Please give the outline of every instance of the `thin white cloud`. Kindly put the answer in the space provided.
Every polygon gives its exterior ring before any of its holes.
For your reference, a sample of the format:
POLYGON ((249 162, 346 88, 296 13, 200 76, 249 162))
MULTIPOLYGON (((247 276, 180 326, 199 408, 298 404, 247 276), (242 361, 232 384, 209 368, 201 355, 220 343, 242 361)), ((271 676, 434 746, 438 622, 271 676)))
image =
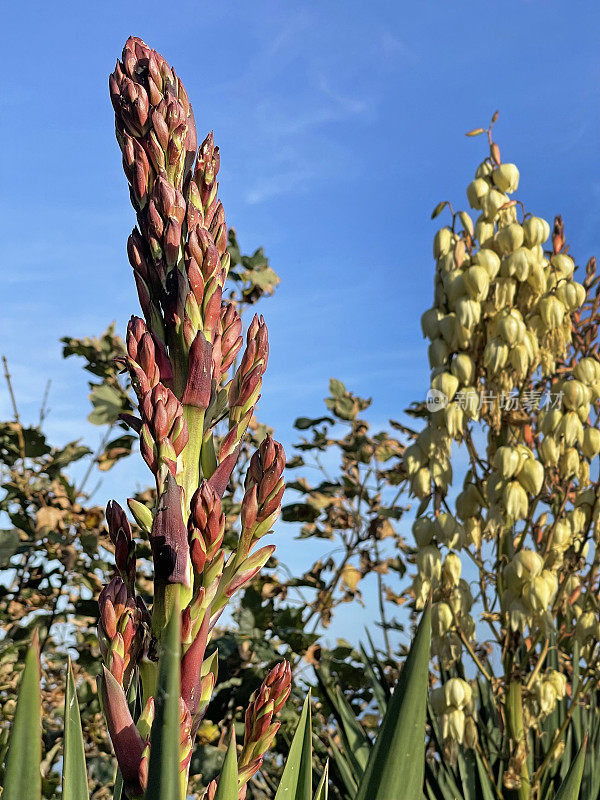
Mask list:
POLYGON ((308 185, 312 172, 307 169, 302 169, 298 168, 280 172, 266 176, 257 182, 252 189, 247 192, 246 197, 247 203, 251 205, 257 204, 281 195, 294 191, 303 184, 308 185))

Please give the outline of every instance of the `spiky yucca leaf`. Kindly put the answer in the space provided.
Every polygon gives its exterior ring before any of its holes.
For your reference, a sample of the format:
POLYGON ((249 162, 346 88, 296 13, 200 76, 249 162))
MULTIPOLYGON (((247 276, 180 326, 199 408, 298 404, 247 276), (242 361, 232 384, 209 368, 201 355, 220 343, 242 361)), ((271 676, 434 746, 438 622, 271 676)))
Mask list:
POLYGON ((555 800, 577 800, 580 796, 580 788, 582 780, 584 767, 587 744, 587 735, 577 755, 571 766, 565 780, 561 785, 555 797, 555 800))
MULTIPOLYGON (((339 775, 345 791, 345 796, 351 798, 355 797, 358 787, 358 782, 362 776, 362 772, 357 778, 353 772, 352 765, 344 752, 338 746, 332 736, 328 737, 331 754, 336 770, 339 775)), ((341 792, 341 787, 338 787, 341 792)))
POLYGON ((337 723, 344 747, 344 756, 348 762, 348 766, 354 779, 358 783, 366 767, 371 749, 370 741, 349 703, 337 685, 335 685, 325 666, 316 670, 318 682, 330 706, 337 723))
POLYGON ((37 630, 26 657, 24 670, 21 680, 16 711, 12 727, 4 781, 3 800, 39 800, 41 796, 41 702, 39 648, 37 630))
POLYGON ((177 603, 170 616, 163 642, 163 651, 160 658, 159 672, 157 690, 155 697, 156 709, 151 731, 148 782, 145 800, 180 800, 179 742, 180 738, 179 711, 180 685, 180 614, 177 603))
POLYGON ((314 796, 314 800, 328 800, 329 770, 329 762, 327 761, 321 778, 314 796))
POLYGON ((305 701, 299 723, 293 738, 282 776, 274 800, 312 800, 312 744, 310 692, 305 701))
POLYGON ((395 797, 422 798, 425 758, 425 734, 431 631, 431 610, 429 606, 424 611, 414 640, 402 669, 398 683, 392 696, 358 790, 356 800, 388 800, 395 797))
POLYGON ((230 743, 221 769, 217 789, 215 796, 215 800, 238 800, 238 774, 235 732, 232 728, 230 743))
POLYGON ((71 662, 69 659, 65 696, 64 721, 63 768, 62 777, 62 800, 88 800, 89 796, 86 769, 85 753, 81 722, 76 690, 71 662))

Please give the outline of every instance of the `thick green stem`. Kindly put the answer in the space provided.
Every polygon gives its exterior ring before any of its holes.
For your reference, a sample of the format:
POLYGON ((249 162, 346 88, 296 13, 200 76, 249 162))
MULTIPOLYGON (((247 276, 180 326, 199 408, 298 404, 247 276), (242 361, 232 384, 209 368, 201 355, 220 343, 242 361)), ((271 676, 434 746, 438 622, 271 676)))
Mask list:
POLYGON ((185 499, 184 518, 189 511, 192 497, 200 482, 200 462, 203 436, 204 410, 190 405, 185 405, 183 409, 188 428, 189 440, 182 453, 183 470, 179 479, 184 491, 185 499))
POLYGON ((142 659, 138 664, 141 681, 142 691, 142 709, 144 708, 149 698, 155 696, 157 679, 158 677, 158 667, 156 662, 151 661, 148 659, 142 659))
POLYGON ((519 681, 514 680, 510 682, 506 708, 508 720, 509 733, 516 746, 522 745, 523 749, 520 777, 521 777, 521 784, 518 790, 518 796, 519 800, 530 800, 531 792, 531 783, 527 763, 525 732, 523 720, 522 697, 522 687, 519 681))

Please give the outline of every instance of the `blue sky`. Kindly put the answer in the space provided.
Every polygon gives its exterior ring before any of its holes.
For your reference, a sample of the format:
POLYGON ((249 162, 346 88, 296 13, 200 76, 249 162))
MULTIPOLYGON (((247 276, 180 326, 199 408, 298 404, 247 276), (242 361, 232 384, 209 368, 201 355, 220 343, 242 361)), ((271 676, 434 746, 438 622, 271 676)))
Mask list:
MULTIPOLYGON (((569 241, 580 264, 599 251, 600 183, 599 135, 600 63, 598 55, 600 8, 596 2, 458 0, 309 2, 138 2, 58 3, 5 3, 0 41, 6 73, 0 91, 0 164, 3 179, 0 194, 0 349, 8 356, 24 418, 34 419, 47 377, 53 378, 48 431, 60 442, 83 436, 94 442, 99 432, 84 422, 88 411, 86 379, 75 361, 61 362, 59 336, 99 334, 113 318, 122 330, 137 303, 124 245, 134 221, 115 139, 106 80, 128 34, 139 35, 171 61, 184 81, 193 104, 200 137, 212 128, 222 153, 221 194, 229 223, 235 226, 245 252, 263 244, 283 284, 263 308, 270 329, 271 359, 260 409, 287 447, 295 439, 291 424, 297 415, 319 415, 329 376, 341 378, 356 392, 373 397, 371 420, 380 425, 424 393, 428 373, 418 317, 432 303, 431 210, 441 198, 467 207, 464 190, 484 152, 484 140, 464 138, 464 131, 487 122, 496 107, 501 112, 496 134, 505 160, 516 161, 521 171, 520 199, 539 216, 563 214, 569 241)), ((144 470, 126 466, 107 479, 98 496, 125 498, 125 487, 145 478, 144 470)), ((289 531, 281 531, 283 554, 298 556, 289 531)), ((0 414, 9 414, 8 397, 0 388, 0 414)))

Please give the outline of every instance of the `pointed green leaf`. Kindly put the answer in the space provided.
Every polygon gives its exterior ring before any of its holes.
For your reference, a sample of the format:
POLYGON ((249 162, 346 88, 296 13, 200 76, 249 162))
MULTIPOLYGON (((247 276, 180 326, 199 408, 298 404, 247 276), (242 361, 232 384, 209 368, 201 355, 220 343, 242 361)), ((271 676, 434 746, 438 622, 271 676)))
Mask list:
POLYGON ((354 797, 358 788, 358 784, 353 774, 352 767, 345 755, 341 751, 331 736, 328 736, 329 746, 334 762, 336 770, 339 775, 348 795, 354 797))
POLYGON ((373 691, 373 695, 381 714, 384 715, 387 707, 387 699, 385 690, 377 676, 372 662, 370 658, 367 654, 362 644, 360 644, 361 659, 364 665, 366 675, 373 691))
MULTIPOLYGON (((457 782, 460 782, 460 777, 456 768, 456 765, 452 763, 450 759, 440 759, 438 768, 435 773, 437 779, 440 783, 444 780, 444 786, 449 787, 450 794, 448 798, 444 798, 444 800, 453 800, 460 795, 460 791, 457 786, 457 782)), ((443 753, 443 739, 440 732, 438 720, 431 707, 430 701, 428 697, 427 706, 431 740, 437 753, 443 753)))
POLYGON ((431 610, 429 605, 424 612, 414 640, 400 675, 398 683, 389 704, 359 788, 356 800, 388 800, 395 797, 422 798, 425 757, 425 731, 431 631, 431 610))
POLYGON ((155 703, 155 715, 151 730, 148 784, 145 796, 147 800, 180 800, 179 775, 179 745, 180 737, 179 714, 180 682, 180 614, 177 602, 171 613, 170 618, 163 635, 162 652, 159 663, 159 670, 155 703))
POLYGON ((214 800, 238 800, 238 774, 235 732, 232 727, 231 739, 221 770, 218 782, 218 786, 214 800))
POLYGON ((377 673, 379 677, 379 682, 384 692, 387 704, 391 696, 391 691, 386 678, 384 666, 379 658, 376 648, 368 629, 365 629, 368 641, 371 649, 370 660, 374 668, 377 667, 377 673))
POLYGON ((475 750, 475 755, 480 791, 482 800, 494 800, 494 787, 487 773, 483 762, 477 750, 475 750))
POLYGON ((122 800, 123 790, 123 779, 120 770, 117 766, 117 771, 113 791, 113 796, 112 800, 122 800))
MULTIPOLYGON (((580 649, 579 644, 576 640, 573 644, 573 677, 571 690, 573 696, 577 696, 577 694, 580 678, 580 649)), ((582 737, 582 724, 581 705, 577 703, 572 715, 574 734, 577 748, 581 747, 582 737)))
POLYGON ((349 753, 356 759, 361 775, 366 767, 371 748, 370 743, 362 726, 349 703, 338 687, 334 687, 334 692, 337 702, 337 714, 341 723, 344 736, 349 746, 349 753))
POLYGON ((428 762, 425 767, 426 782, 426 786, 429 786, 430 794, 438 795, 445 800, 456 800, 461 797, 459 789, 451 773, 444 764, 444 769, 438 769, 434 772, 428 762))
POLYGON ((474 765, 474 761, 471 753, 463 754, 459 748, 457 759, 459 774, 461 780, 462 796, 461 800, 476 800, 476 779, 474 765))
POLYGON ((449 774, 438 770, 435 774, 428 762, 425 767, 425 775, 426 777, 425 784, 428 800, 457 800, 460 796, 460 791, 449 774))
POLYGON ((77 695, 71 662, 69 659, 65 696, 64 723, 63 762, 62 785, 62 800, 88 800, 89 796, 87 779, 84 744, 77 695))
POLYGON ((577 755, 570 768, 565 780, 561 785, 555 797, 555 800, 578 800, 585 762, 585 758, 587 743, 587 735, 577 755))
POLYGON ((324 666, 316 670, 316 675, 320 686, 324 693, 337 721, 339 730, 343 740, 343 748, 344 754, 351 765, 354 778, 359 783, 367 763, 371 747, 370 742, 363 728, 349 703, 338 687, 334 684, 326 667, 324 666))
POLYGON ((436 796, 433 791, 430 784, 426 781, 425 788, 425 800, 437 800, 436 796))
POLYGON ((323 774, 321 778, 314 797, 314 800, 328 800, 328 783, 329 761, 326 761, 325 768, 323 774))
POLYGON ((299 723, 293 738, 280 782, 274 800, 311 800, 312 794, 312 744, 310 692, 305 701, 299 723))
POLYGON ((26 657, 24 670, 21 680, 16 711, 11 732, 4 782, 3 800, 40 800, 41 794, 41 706, 39 648, 37 632, 35 632, 33 640, 26 657))

